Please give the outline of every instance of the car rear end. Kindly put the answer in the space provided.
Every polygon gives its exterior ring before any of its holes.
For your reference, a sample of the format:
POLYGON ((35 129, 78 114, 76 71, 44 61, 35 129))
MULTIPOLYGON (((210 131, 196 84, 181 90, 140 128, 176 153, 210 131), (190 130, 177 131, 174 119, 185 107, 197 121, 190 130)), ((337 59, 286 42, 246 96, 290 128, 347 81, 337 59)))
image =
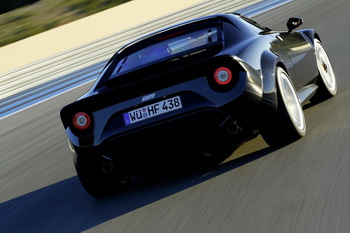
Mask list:
POLYGON ((254 135, 256 111, 262 97, 262 82, 260 74, 235 55, 227 53, 224 28, 227 20, 221 17, 213 17, 166 30, 147 37, 120 50, 108 64, 103 74, 90 92, 78 101, 62 108, 61 117, 73 150, 79 156, 88 158, 92 161, 103 160, 110 160, 120 164, 130 164, 150 159, 155 156, 161 156, 171 149, 186 149, 194 148, 204 151, 210 151, 237 143, 254 135))

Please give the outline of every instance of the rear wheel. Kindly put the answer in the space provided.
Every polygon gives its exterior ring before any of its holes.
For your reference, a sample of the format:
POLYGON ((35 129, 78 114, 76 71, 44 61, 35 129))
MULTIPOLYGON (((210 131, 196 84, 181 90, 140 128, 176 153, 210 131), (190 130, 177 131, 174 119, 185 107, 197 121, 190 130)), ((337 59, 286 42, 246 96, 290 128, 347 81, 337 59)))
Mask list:
POLYGON ((337 85, 336 80, 331 63, 326 52, 321 43, 318 39, 314 39, 315 49, 315 53, 317 65, 319 73, 317 84, 319 86, 318 90, 314 96, 311 100, 312 101, 316 102, 320 102, 325 100, 333 96, 337 93, 337 85))
POLYGON ((75 165, 76 170, 80 181, 87 193, 94 197, 99 198, 107 196, 122 190, 126 188, 130 182, 130 177, 123 173, 116 171, 114 167, 110 167, 103 169, 101 163, 88 163, 87 161, 83 161, 78 159, 75 165))
POLYGON ((261 129, 261 134, 265 141, 271 146, 279 146, 287 144, 299 139, 305 135, 306 131, 306 123, 303 111, 296 92, 294 87, 288 75, 285 70, 280 67, 276 67, 276 76, 278 88, 277 90, 278 102, 278 109, 275 117, 271 123, 267 126, 261 129))

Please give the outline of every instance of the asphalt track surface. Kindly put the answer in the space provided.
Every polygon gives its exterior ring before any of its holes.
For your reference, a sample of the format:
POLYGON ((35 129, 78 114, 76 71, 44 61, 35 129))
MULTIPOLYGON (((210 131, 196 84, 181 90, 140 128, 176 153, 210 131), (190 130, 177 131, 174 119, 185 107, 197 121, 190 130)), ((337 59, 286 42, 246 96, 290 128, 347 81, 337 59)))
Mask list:
POLYGON ((128 191, 101 200, 97 200, 87 195, 82 188, 77 178, 66 142, 66 137, 59 118, 59 109, 67 103, 71 102, 89 88, 83 86, 1 120, 0 177, 0 232, 163 232, 277 232, 314 232, 345 233, 350 231, 350 81, 347 72, 350 62, 348 41, 350 41, 349 20, 350 4, 348 0, 329 1, 323 0, 297 0, 253 18, 274 29, 285 29, 285 23, 290 16, 299 16, 305 18, 303 28, 317 28, 331 59, 338 81, 338 96, 314 106, 307 106, 305 112, 307 123, 307 135, 300 140, 282 148, 269 148, 260 137, 244 144, 222 163, 216 166, 189 161, 187 166, 179 165, 164 165, 172 168, 157 171, 149 175, 135 178, 128 191))

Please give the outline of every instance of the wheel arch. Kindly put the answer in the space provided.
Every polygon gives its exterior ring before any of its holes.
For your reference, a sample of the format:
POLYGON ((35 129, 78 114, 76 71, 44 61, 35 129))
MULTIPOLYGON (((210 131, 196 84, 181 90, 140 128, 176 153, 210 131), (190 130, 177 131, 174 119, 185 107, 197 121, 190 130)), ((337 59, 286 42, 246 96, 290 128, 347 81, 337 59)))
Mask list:
POLYGON ((314 46, 314 39, 317 39, 322 42, 320 37, 318 33, 315 29, 305 29, 303 30, 298 31, 302 33, 307 37, 307 38, 312 45, 314 46))
POLYGON ((280 61, 276 64, 276 67, 279 67, 285 70, 289 76, 289 73, 285 65, 280 61))
POLYGON ((263 94, 261 104, 261 111, 264 118, 270 118, 274 116, 277 110, 277 94, 276 71, 276 67, 281 66, 285 69, 283 62, 280 57, 270 51, 263 51, 261 58, 261 73, 263 81, 263 94))
POLYGON ((314 37, 314 38, 320 40, 318 41, 322 42, 321 38, 317 32, 315 32, 314 37))

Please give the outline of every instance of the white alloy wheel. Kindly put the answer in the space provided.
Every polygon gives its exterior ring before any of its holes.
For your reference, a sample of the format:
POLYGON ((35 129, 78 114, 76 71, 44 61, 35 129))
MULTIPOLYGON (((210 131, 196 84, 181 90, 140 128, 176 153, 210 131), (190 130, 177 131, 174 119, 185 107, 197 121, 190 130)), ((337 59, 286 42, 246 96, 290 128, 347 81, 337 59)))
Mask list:
POLYGON ((277 111, 274 117, 270 123, 264 126, 259 129, 262 136, 267 143, 271 146, 283 146, 287 144, 291 143, 303 137, 306 133, 306 123, 303 110, 296 92, 294 87, 287 73, 284 69, 280 67, 276 67, 277 95, 277 111))
POLYGON ((300 136, 304 136, 306 132, 306 123, 302 107, 301 106, 300 102, 293 85, 290 80, 288 75, 282 68, 278 67, 277 68, 277 79, 281 96, 288 114, 291 121, 294 126, 295 129, 300 136))
POLYGON ((315 44, 315 52, 317 65, 319 73, 323 81, 323 82, 329 93, 333 96, 336 94, 337 90, 336 78, 335 77, 332 66, 329 59, 327 54, 320 41, 316 39, 314 40, 315 44))

